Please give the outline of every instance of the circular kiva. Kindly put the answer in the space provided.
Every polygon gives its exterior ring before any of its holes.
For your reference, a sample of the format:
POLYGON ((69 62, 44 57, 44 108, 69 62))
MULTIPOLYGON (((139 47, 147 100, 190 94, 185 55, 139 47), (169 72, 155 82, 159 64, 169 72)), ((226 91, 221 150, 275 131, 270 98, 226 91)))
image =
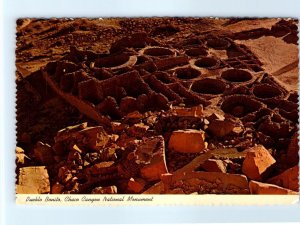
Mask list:
POLYGON ((226 87, 226 85, 223 81, 215 79, 207 78, 199 80, 198 80, 193 83, 191 87, 191 90, 194 92, 202 94, 217 95, 221 94, 225 91, 226 87))
POLYGON ((231 43, 227 40, 222 38, 211 38, 207 40, 207 46, 214 49, 220 50, 224 50, 230 47, 231 43))
POLYGON ((280 89, 274 86, 267 84, 257 84, 259 85, 255 85, 252 91, 253 95, 258 98, 261 99, 269 99, 282 97, 283 94, 281 90, 280 92, 280 89))
POLYGON ((155 57, 163 57, 172 56, 176 56, 176 52, 175 51, 165 47, 161 47, 155 46, 156 47, 150 46, 152 47, 147 47, 141 50, 140 53, 144 55, 155 57))
POLYGON ((229 82, 236 83, 247 82, 252 80, 253 78, 252 74, 249 72, 245 70, 239 69, 229 69, 227 70, 222 72, 221 77, 225 80, 229 82))
POLYGON ((186 50, 185 49, 185 54, 191 57, 203 56, 207 56, 208 53, 205 47, 201 46, 203 47, 193 47, 186 50))
POLYGON ((248 114, 256 111, 264 106, 262 103, 246 95, 232 95, 225 98, 221 106, 221 108, 224 112, 240 118, 245 116, 248 114))
POLYGON ((203 42, 198 38, 189 38, 185 40, 182 40, 184 41, 178 43, 177 45, 179 48, 183 48, 181 47, 186 48, 193 47, 194 45, 194 47, 198 46, 203 45, 203 42))
POLYGON ((96 59, 94 66, 94 67, 101 68, 108 68, 114 70, 132 66, 137 62, 137 57, 135 56, 130 56, 126 54, 120 54, 122 55, 117 55, 100 58, 96 59))
POLYGON ((201 74, 201 72, 193 68, 189 67, 181 67, 183 68, 179 68, 175 69, 174 74, 177 78, 185 80, 188 80, 196 78, 200 76, 201 74))
POLYGON ((298 104, 287 100, 282 100, 278 106, 279 111, 280 115, 281 115, 286 118, 297 123, 298 121, 299 116, 298 115, 298 104))
POLYGON ((215 69, 219 67, 220 63, 221 62, 217 59, 213 57, 204 57, 200 58, 194 61, 194 64, 196 67, 210 69, 215 69))

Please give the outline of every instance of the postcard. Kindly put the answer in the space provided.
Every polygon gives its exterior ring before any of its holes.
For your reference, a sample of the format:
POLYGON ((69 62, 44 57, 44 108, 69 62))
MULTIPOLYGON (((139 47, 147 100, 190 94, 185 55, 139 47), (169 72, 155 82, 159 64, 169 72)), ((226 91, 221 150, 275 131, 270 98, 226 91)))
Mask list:
POLYGON ((298 95, 299 60, 298 55, 298 20, 290 18, 206 18, 154 17, 145 18, 21 18, 16 21, 16 79, 17 93, 16 202, 22 204, 63 204, 127 205, 148 204, 152 205, 171 204, 290 204, 298 201, 299 196, 298 95))

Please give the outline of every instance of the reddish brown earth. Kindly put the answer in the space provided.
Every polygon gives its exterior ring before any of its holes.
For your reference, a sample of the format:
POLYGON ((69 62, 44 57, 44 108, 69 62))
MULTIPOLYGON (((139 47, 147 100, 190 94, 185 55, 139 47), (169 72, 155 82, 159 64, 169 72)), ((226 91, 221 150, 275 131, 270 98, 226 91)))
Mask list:
POLYGON ((16 77, 17 89, 17 193, 35 193, 72 194, 81 193, 104 194, 127 193, 164 194, 298 194, 298 146, 297 142, 298 122, 298 52, 297 21, 289 19, 224 19, 170 18, 116 19, 21 19, 17 21, 16 77))

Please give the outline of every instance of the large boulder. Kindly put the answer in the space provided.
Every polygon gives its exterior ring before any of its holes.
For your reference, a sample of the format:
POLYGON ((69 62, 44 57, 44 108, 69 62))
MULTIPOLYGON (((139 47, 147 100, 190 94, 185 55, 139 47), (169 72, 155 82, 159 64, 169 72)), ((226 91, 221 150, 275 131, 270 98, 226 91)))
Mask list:
POLYGON ((165 149, 164 138, 161 136, 155 136, 157 137, 152 137, 147 139, 143 141, 141 145, 138 146, 136 152, 135 150, 136 163, 140 164, 141 166, 140 173, 141 177, 148 181, 152 181, 159 180, 161 175, 167 172, 168 172, 168 170, 166 164, 165 153, 165 149))
POLYGON ((118 172, 120 176, 126 178, 130 179, 132 177, 138 177, 143 179, 148 182, 155 181, 159 181, 161 174, 167 173, 168 171, 166 163, 164 138, 161 136, 154 136, 149 138, 145 138, 141 141, 135 141, 135 150, 127 155, 126 159, 121 161, 118 165, 118 172))
POLYGON ((206 147, 205 140, 205 132, 201 130, 187 129, 185 130, 178 130, 173 132, 170 138, 168 146, 168 149, 183 153, 196 153, 204 151, 206 147))
POLYGON ((146 184, 146 183, 143 179, 137 178, 131 178, 128 182, 127 186, 127 190, 130 192, 135 193, 140 193, 144 188, 146 184))
POLYGON ((276 161, 272 156, 267 149, 265 149, 263 145, 258 145, 248 149, 244 162, 243 160, 242 171, 248 178, 259 181, 263 179, 266 175, 267 176, 270 171, 270 170, 275 163, 276 161))
POLYGON ((235 123, 233 121, 229 120, 211 120, 208 126, 208 131, 213 135, 217 137, 222 137, 227 135, 231 133, 235 127, 235 123))
POLYGON ((295 166, 291 168, 278 175, 267 180, 268 183, 274 184, 285 188, 290 189, 294 191, 299 191, 299 177, 298 179, 299 173, 299 166, 295 166))
POLYGON ((219 172, 226 173, 226 167, 225 163, 221 160, 215 159, 209 159, 205 161, 201 166, 205 171, 210 172, 219 172))
POLYGON ((50 184, 49 177, 47 169, 43 166, 39 166, 37 167, 24 167, 19 170, 18 182, 16 186, 16 193, 19 194, 45 194, 50 193, 50 184))
POLYGON ((285 194, 283 195, 289 194, 293 194, 298 195, 298 192, 295 192, 291 190, 280 187, 276 185, 265 183, 263 183, 255 181, 250 181, 249 183, 249 187, 251 194, 269 194, 274 195, 278 194, 280 195, 285 194))

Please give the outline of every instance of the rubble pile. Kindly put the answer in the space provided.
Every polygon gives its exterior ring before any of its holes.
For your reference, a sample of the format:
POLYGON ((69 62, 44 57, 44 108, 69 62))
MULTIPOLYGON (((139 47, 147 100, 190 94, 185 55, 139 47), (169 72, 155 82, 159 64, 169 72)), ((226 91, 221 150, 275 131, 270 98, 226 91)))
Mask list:
MULTIPOLYGON (((259 59, 244 45, 227 36, 208 34, 192 35, 180 42, 162 43, 144 33, 136 33, 130 36, 122 38, 112 44, 107 54, 71 47, 69 52, 60 60, 50 62, 39 71, 49 88, 58 96, 76 109, 93 123, 85 122, 59 130, 51 143, 37 142, 29 159, 21 148, 17 148, 17 168, 18 172, 17 193, 35 193, 76 194, 80 193, 107 194, 125 193, 133 194, 298 194, 298 147, 297 143, 298 105, 296 93, 291 92, 279 83, 272 75, 265 72, 259 59), (37 164, 30 164, 33 159, 37 164)), ((285 30, 286 25, 278 24, 271 32, 291 32, 285 30)), ((179 32, 175 27, 167 27, 170 33, 179 32)), ((242 31, 237 39, 244 39, 242 31)))

